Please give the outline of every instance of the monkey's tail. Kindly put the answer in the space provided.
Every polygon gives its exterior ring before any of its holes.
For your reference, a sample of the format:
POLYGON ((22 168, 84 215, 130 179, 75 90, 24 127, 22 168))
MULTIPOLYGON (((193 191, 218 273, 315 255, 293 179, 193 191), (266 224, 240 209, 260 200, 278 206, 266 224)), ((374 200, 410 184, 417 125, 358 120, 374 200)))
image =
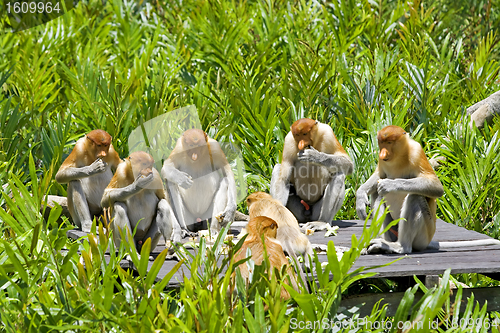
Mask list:
MULTIPOLYGON (((284 250, 291 256, 292 256, 293 261, 296 263, 297 269, 303 284, 306 289, 308 289, 307 282, 309 281, 307 280, 301 265, 298 259, 294 250, 289 241, 287 241, 286 244, 283 244, 284 250)), ((306 260, 306 258, 303 259, 306 260)))
POLYGON ((457 248, 466 247, 481 246, 500 245, 500 241, 495 239, 484 239, 480 240, 463 241, 443 242, 439 242, 431 241, 427 248, 429 249, 433 249, 437 250, 442 249, 457 248))

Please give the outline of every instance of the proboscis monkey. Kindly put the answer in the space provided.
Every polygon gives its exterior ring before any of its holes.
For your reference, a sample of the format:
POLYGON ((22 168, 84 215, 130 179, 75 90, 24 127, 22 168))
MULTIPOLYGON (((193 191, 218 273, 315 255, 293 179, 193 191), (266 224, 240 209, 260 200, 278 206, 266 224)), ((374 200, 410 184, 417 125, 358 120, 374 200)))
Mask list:
MULTIPOLYGON (((272 219, 278 223, 278 229, 276 238, 281 244, 284 250, 297 261, 296 254, 304 255, 304 262, 308 267, 309 261, 309 257, 314 255, 312 246, 307 236, 302 233, 299 227, 297 220, 291 212, 277 200, 272 198, 269 194, 262 192, 256 192, 249 195, 246 200, 247 205, 249 208, 249 215, 250 219, 259 216, 266 216, 272 219)), ((306 281, 305 276, 302 275, 302 279, 306 281)))
MULTIPOLYGON (((284 254, 282 246, 276 240, 277 231, 279 228, 277 223, 272 219, 264 216, 252 217, 246 226, 248 235, 239 251, 235 255, 234 261, 237 262, 246 258, 247 249, 250 249, 252 259, 256 265, 261 265, 264 258, 264 244, 266 248, 268 258, 271 265, 269 275, 273 274, 274 268, 281 270, 283 265, 288 266, 286 270, 289 277, 291 286, 298 292, 297 278, 294 271, 284 254), (264 237, 264 243, 262 241, 262 234, 264 237)), ((237 269, 239 269, 242 276, 245 280, 249 278, 249 273, 246 262, 239 265, 237 269)), ((282 299, 290 299, 290 294, 282 287, 281 294, 282 299)))
POLYGON ((204 132, 198 129, 189 129, 178 139, 175 147, 168 158, 164 163, 161 174, 166 181, 172 200, 177 219, 185 234, 207 228, 204 220, 211 219, 211 229, 217 231, 222 227, 233 221, 236 210, 236 187, 233 173, 221 148, 217 141, 212 139, 204 132), (217 216, 222 216, 222 222, 218 222, 217 216))
POLYGON ((119 165, 111 181, 105 190, 101 203, 102 207, 111 207, 113 236, 116 247, 120 246, 121 238, 120 229, 125 236, 132 236, 134 229, 136 233, 130 243, 140 252, 143 242, 151 237, 151 251, 156 247, 161 235, 167 240, 171 240, 177 244, 181 239, 181 230, 171 208, 163 186, 162 180, 158 172, 154 167, 154 159, 145 151, 134 152, 119 165))
POLYGON ((377 137, 380 150, 378 165, 373 175, 358 190, 356 196, 356 208, 358 217, 363 220, 367 218, 366 207, 368 203, 368 196, 371 195, 371 202, 374 209, 380 206, 378 213, 373 219, 378 219, 383 213, 387 204, 390 213, 386 215, 382 229, 395 219, 404 218, 398 222, 397 232, 390 230, 382 234, 382 238, 373 239, 366 253, 410 253, 415 250, 447 248, 467 246, 500 244, 498 240, 485 240, 461 242, 431 242, 436 228, 436 199, 444 194, 442 185, 429 162, 420 144, 410 138, 408 134, 400 127, 391 125, 384 128, 378 132, 377 137), (385 204, 380 201, 385 198, 385 204))
POLYGON ((290 131, 285 138, 282 163, 275 166, 273 170, 270 191, 272 197, 278 200, 290 210, 299 222, 320 221, 324 223, 310 224, 313 229, 325 228, 325 223, 331 224, 335 215, 341 207, 345 196, 345 176, 353 172, 353 164, 348 155, 338 141, 330 126, 308 118, 304 118, 293 123, 290 131))
POLYGON ((102 214, 101 200, 104 190, 109 183, 113 175, 111 168, 116 169, 121 160, 111 144, 112 138, 108 133, 103 130, 98 129, 92 131, 78 140, 72 151, 62 164, 55 177, 56 181, 60 183, 68 183, 67 191, 68 209, 75 224, 85 232, 90 232, 93 217, 102 214))

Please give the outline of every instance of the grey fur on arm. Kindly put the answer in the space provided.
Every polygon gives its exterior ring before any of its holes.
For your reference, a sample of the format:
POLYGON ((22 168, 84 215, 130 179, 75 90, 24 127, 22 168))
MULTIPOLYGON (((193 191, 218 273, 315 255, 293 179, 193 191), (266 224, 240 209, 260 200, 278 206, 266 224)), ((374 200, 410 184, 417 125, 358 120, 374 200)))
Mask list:
POLYGON ((366 209, 367 205, 369 204, 369 200, 368 196, 376 192, 377 190, 377 185, 380 178, 379 173, 376 171, 364 184, 360 186, 356 193, 356 210, 357 214, 360 219, 365 220, 367 216, 366 209))
POLYGON ((164 163, 164 164, 161 170, 161 174, 162 178, 168 181, 187 189, 192 186, 193 182, 192 177, 188 174, 179 170, 175 167, 174 163, 168 159, 164 163))
POLYGON ((347 175, 352 173, 354 168, 353 162, 351 161, 349 157, 343 154, 329 154, 319 151, 312 147, 311 147, 301 152, 299 152, 298 157, 299 161, 319 164, 325 167, 333 174, 341 172, 347 175))
POLYGON ((151 174, 145 177, 140 176, 131 184, 125 187, 121 188, 106 189, 101 200, 101 207, 108 207, 112 205, 116 202, 123 202, 137 193, 141 191, 152 181, 154 177, 153 172, 151 174))
POLYGON ((292 166, 288 163, 284 162, 281 164, 277 164, 274 168, 272 174, 270 189, 270 193, 273 198, 279 201, 286 206, 288 199, 290 188, 290 184, 289 182, 292 171, 292 166))
POLYGON ((380 195, 384 195, 391 192, 400 191, 432 198, 437 198, 443 195, 444 191, 441 183, 437 178, 417 177, 416 178, 406 179, 397 178, 395 179, 384 179, 378 182, 377 190, 380 195))
POLYGON ((106 171, 107 164, 99 158, 94 161, 91 165, 82 167, 69 167, 59 170, 56 175, 55 178, 58 183, 67 183, 71 181, 88 177, 93 175, 99 173, 106 171))

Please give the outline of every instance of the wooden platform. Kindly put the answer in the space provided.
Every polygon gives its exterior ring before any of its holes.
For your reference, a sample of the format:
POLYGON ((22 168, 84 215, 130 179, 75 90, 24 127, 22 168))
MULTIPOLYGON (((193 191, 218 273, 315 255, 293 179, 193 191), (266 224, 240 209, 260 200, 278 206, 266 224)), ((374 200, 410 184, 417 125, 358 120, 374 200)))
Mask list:
MULTIPOLYGON (((407 279, 410 285, 415 284, 411 276, 416 275, 421 278, 430 277, 437 278, 437 274, 442 274, 446 269, 451 268, 451 274, 466 273, 481 273, 500 281, 500 246, 494 245, 442 250, 430 250, 404 255, 363 255, 355 263, 351 270, 361 267, 373 267, 388 263, 398 258, 404 258, 388 266, 371 270, 378 273, 375 277, 395 278, 401 281, 407 279)), ((369 315, 374 304, 383 297, 388 306, 386 315, 394 315, 398 305, 404 293, 391 293, 369 294, 352 296, 342 300, 341 307, 348 308, 354 306, 361 307, 359 312, 361 316, 369 315)), ((309 237, 312 244, 326 244, 332 240, 336 246, 350 247, 352 234, 361 237, 364 222, 356 220, 334 221, 339 227, 337 236, 324 237, 325 232, 317 232, 309 237)), ((483 239, 488 239, 488 236, 472 231, 438 220, 436 233, 434 237, 434 241, 459 241, 483 239)), ((488 300, 488 311, 500 311, 500 287, 491 288, 464 289, 464 298, 474 292, 476 300, 483 304, 488 300)), ((183 276, 190 277, 190 272, 184 264, 180 270, 175 273, 168 286, 172 288, 178 288, 183 280, 183 276)), ((157 282, 169 273, 177 262, 176 260, 166 260, 158 274, 157 282)), ((75 239, 85 236, 86 234, 80 231, 73 230, 68 232, 68 236, 75 239)), ((152 253, 153 258, 157 256, 165 247, 160 244, 152 253)), ((121 267, 134 269, 130 261, 122 260, 121 267)), ((326 254, 318 254, 321 263, 327 261, 326 254)), ((233 227, 231 232, 238 233, 241 227, 233 227)), ((148 271, 154 262, 149 261, 148 271)), ((417 299, 422 294, 416 294, 417 299)), ((190 252, 194 253, 193 248, 190 252)))
MULTIPOLYGON (((430 250, 422 252, 417 252, 407 255, 403 255, 404 258, 386 267, 379 268, 372 270, 378 273, 377 277, 401 277, 417 275, 424 276, 441 274, 448 268, 452 268, 452 274, 463 273, 481 273, 491 276, 500 276, 500 246, 481 246, 458 249, 438 250, 430 250)), ((336 246, 351 247, 351 234, 355 234, 359 239, 363 229, 363 221, 351 220, 353 221, 335 221, 339 228, 337 236, 324 238, 325 232, 317 232, 309 237, 312 244, 326 244, 332 240, 336 246)), ((438 220, 434 241, 453 241, 487 239, 489 236, 472 231, 438 220)), ((364 255, 357 260, 352 269, 363 267, 371 267, 389 263, 402 255, 364 255)), ((189 276, 189 270, 184 266, 176 273, 170 282, 169 287, 178 287, 183 279, 183 275, 189 276)), ((166 260, 156 279, 161 279, 173 268, 177 261, 173 260, 166 260)), ((76 231, 71 231, 69 237, 78 238, 86 234, 76 231)), ((158 245, 151 255, 155 256, 165 248, 158 245)), ((319 254, 320 261, 327 261, 325 254, 319 254)), ((123 267, 132 267, 129 263, 124 261, 123 267)), ((234 227, 232 231, 237 232, 242 228, 234 227)), ((148 264, 151 268, 152 262, 148 264)))
MULTIPOLYGON (((431 275, 442 274, 446 269, 451 268, 451 274, 466 273, 476 273, 495 274, 500 273, 500 246, 481 246, 458 249, 436 250, 428 250, 407 255, 363 255, 354 264, 353 269, 361 267, 371 267, 387 263, 402 256, 405 257, 389 266, 375 269, 379 277, 395 277, 419 275, 431 275)), ((363 229, 363 221, 352 220, 354 221, 336 221, 340 228, 337 237, 324 238, 322 232, 310 236, 310 241, 314 243, 325 242, 330 239, 337 245, 351 247, 351 237, 353 233, 359 238, 363 229)), ((490 239, 486 235, 472 231, 438 220, 434 241, 459 241, 483 239, 490 239)), ((321 261, 326 261, 326 255, 319 255, 321 261)))

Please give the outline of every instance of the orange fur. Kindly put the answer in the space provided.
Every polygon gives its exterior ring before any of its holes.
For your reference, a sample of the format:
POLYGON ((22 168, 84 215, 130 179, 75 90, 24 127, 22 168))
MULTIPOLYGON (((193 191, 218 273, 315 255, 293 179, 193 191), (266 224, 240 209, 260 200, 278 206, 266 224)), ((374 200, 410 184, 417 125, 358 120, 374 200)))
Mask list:
POLYGON ((81 167, 88 166, 94 162, 98 158, 102 158, 102 160, 116 168, 121 161, 117 153, 114 149, 111 143, 112 137, 106 132, 102 130, 94 130, 90 132, 83 138, 78 141, 70 154, 61 165, 60 169, 64 170, 65 168, 72 167, 81 167))
MULTIPOLYGON (((247 249, 251 249, 251 257, 256 265, 261 265, 264 258, 264 246, 265 246, 271 267, 271 271, 268 276, 271 277, 275 268, 281 270, 282 266, 287 265, 286 271, 290 279, 290 283, 294 289, 298 290, 297 279, 295 273, 284 254, 281 245, 275 239, 277 233, 278 225, 274 220, 264 216, 259 216, 250 219, 247 226, 248 235, 241 249, 236 253, 234 258, 235 262, 239 261, 246 258, 247 249), (262 242, 261 235, 264 235, 264 242, 262 242)), ((238 266, 244 280, 249 278, 248 264, 244 263, 238 266)), ((282 299, 289 299, 290 295, 286 289, 282 287, 281 294, 282 299)))
MULTIPOLYGON (((435 181, 440 182, 428 160, 422 147, 416 142, 411 139, 403 128, 391 125, 380 130, 377 135, 380 150, 379 161, 377 168, 381 179, 388 178, 388 179, 424 177, 435 181)), ((435 233, 436 213, 436 198, 426 197, 432 218, 432 225, 428 225, 426 231, 426 238, 430 241, 435 233)), ((404 196, 400 195, 393 195, 386 198, 390 207, 391 203, 397 207, 401 207, 404 196)))
MULTIPOLYGON (((250 219, 259 216, 266 216, 272 219, 278 223, 278 230, 276 238, 283 246, 287 252, 292 251, 297 254, 304 255, 306 261, 308 255, 313 255, 312 247, 307 236, 302 233, 295 217, 290 211, 277 200, 273 199, 270 194, 262 192, 254 192, 247 197, 246 201, 249 208, 249 215, 250 219)), ((287 254, 292 255, 292 253, 287 254)))

